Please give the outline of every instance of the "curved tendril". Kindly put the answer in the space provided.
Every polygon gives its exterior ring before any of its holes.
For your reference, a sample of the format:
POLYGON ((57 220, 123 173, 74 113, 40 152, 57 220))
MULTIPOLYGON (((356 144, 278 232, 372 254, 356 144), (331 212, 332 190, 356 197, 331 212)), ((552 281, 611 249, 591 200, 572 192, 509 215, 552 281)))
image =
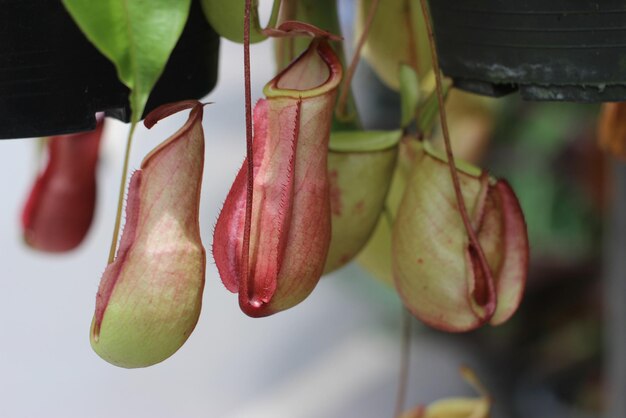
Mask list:
POLYGON ((412 316, 411 314, 403 305, 402 310, 402 327, 401 354, 399 366, 400 367, 398 379, 398 389, 396 399, 394 417, 399 417, 404 410, 408 386, 408 382, 410 366, 411 353, 410 348, 412 316))
POLYGON ((420 66, 417 59, 417 46, 415 41, 416 39, 416 31, 414 27, 414 21, 412 18, 412 11, 411 0, 405 0, 404 4, 405 22, 404 22, 406 27, 409 41, 408 44, 408 52, 409 62, 410 66, 414 69, 417 74, 421 74, 420 70, 420 66))
MULTIPOLYGON (((249 270, 249 255, 252 213, 254 176, 253 169, 252 123, 251 89, 250 72, 250 26, 251 0, 245 0, 244 37, 244 60, 245 96, 246 140, 247 172, 247 183, 246 206, 242 252, 240 280, 245 283, 244 288, 248 289, 252 289, 248 282, 250 277, 249 270)), ((247 299, 250 295, 244 295, 247 299)))
POLYGON ((133 119, 127 140, 122 171, 118 200, 117 210, 113 233, 108 259, 108 264, 111 264, 114 260, 117 248, 122 211, 123 207, 125 187, 126 185, 130 153, 132 140, 137 123, 133 119))
POLYGON ((446 114, 443 90, 443 85, 434 38, 430 17, 426 3, 426 0, 420 0, 423 15, 428 34, 433 68, 436 81, 436 90, 439 107, 440 119, 444 141, 445 149, 457 203, 461 217, 467 233, 471 246, 475 251, 483 271, 486 275, 487 283, 489 287, 493 286, 493 280, 491 271, 486 259, 483 249, 472 226, 462 194, 461 188, 452 150, 446 114))

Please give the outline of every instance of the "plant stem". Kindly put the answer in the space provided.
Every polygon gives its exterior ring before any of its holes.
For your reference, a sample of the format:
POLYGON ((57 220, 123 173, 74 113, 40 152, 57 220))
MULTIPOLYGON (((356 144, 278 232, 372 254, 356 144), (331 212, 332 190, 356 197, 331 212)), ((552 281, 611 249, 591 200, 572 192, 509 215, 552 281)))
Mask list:
POLYGON ((415 72, 419 75, 421 74, 420 67, 417 58, 417 45, 415 41, 416 33, 414 26, 414 22, 412 18, 412 5, 411 7, 412 0, 405 0, 404 5, 404 22, 407 30, 408 40, 409 38, 408 47, 408 51, 409 63, 415 72))
POLYGON ((361 51, 366 41, 374 19, 380 2, 380 0, 372 0, 364 28, 356 47, 350 64, 345 74, 341 91, 337 104, 337 113, 340 118, 345 118, 347 110, 347 103, 350 91, 351 82, 359 62, 360 61, 361 51))
POLYGON ((129 159, 132 142, 132 140, 137 123, 135 120, 132 120, 130 129, 127 140, 122 171, 122 175, 119 189, 117 210, 113 233, 108 259, 108 264, 111 264, 114 260, 116 252, 122 213, 124 199, 124 195, 127 178, 129 159))
MULTIPOLYGON (((275 43, 277 49, 276 53, 278 66, 277 70, 282 70, 290 64, 296 57, 296 52, 295 37, 288 37, 275 43)), ((294 0, 282 0, 279 15, 279 24, 284 21, 297 20, 298 3, 294 0)))
POLYGON ((439 107, 439 112, 447 159, 459 211, 471 245, 475 251, 489 287, 493 283, 493 280, 490 268, 487 262, 484 252, 475 232, 470 220, 462 193, 459 179, 454 160, 448 127, 446 114, 442 80, 430 17, 426 3, 426 0, 420 0, 423 15, 428 34, 432 60, 433 70, 435 74, 437 95, 439 107))
MULTIPOLYGON (((249 269, 249 253, 252 215, 254 175, 253 171, 254 165, 253 161, 252 134, 251 82, 250 77, 250 26, 251 0, 245 0, 244 39, 244 69, 245 109, 246 133, 247 181, 246 210, 245 214, 244 233, 242 247, 241 272, 241 280, 245 280, 247 290, 252 289, 248 282, 250 278, 249 269)), ((249 297, 249 295, 244 296, 249 297)))
POLYGON ((409 311, 403 307, 402 310, 402 327, 401 354, 399 368, 400 366, 399 373, 398 388, 395 407, 394 417, 398 417, 403 413, 405 406, 406 396, 408 388, 408 383, 410 364, 410 349, 412 317, 409 311))

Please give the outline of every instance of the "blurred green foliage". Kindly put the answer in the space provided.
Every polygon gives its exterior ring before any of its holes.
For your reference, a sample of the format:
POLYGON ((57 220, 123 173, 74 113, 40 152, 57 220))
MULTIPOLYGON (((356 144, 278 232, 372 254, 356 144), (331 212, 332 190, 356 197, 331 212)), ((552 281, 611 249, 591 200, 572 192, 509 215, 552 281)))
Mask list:
POLYGON ((523 102, 518 95, 512 95, 502 100, 497 119, 496 131, 486 166, 497 176, 505 178, 511 183, 519 199, 526 218, 531 246, 532 260, 548 260, 558 263, 567 263, 597 255, 601 214, 597 204, 585 189, 593 179, 586 178, 585 167, 595 152, 595 125, 598 112, 598 105, 562 103, 536 103, 523 102))

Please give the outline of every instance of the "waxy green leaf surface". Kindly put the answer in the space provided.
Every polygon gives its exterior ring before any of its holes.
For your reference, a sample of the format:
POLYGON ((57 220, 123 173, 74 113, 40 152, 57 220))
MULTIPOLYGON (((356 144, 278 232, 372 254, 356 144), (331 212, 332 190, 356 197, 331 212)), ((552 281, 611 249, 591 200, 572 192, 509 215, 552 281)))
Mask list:
POLYGON ((120 80, 131 90, 130 101, 132 112, 132 122, 140 121, 150 93, 161 74, 184 28, 189 12, 191 0, 62 0, 66 8, 85 35, 96 47, 104 55, 115 65, 120 80))
MULTIPOLYGON (((244 32, 245 0, 202 0, 202 7, 206 17, 211 25, 219 35, 233 42, 243 43, 244 39, 244 32)), ((258 0, 252 0, 251 16, 250 23, 250 43, 256 43, 268 38, 263 32, 259 18, 258 5, 258 0)), ((280 0, 274 0, 273 7, 270 19, 268 23, 268 27, 273 27, 276 23, 281 2, 280 0)))

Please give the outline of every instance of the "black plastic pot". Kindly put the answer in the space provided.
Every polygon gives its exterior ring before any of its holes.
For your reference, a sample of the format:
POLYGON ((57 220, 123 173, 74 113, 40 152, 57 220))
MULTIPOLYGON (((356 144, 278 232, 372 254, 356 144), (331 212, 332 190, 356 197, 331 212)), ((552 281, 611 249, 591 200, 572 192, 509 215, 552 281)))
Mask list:
POLYGON ((548 100, 590 102, 626 100, 626 3, 619 0, 430 0, 430 7, 441 67, 444 73, 453 78, 459 88, 485 95, 500 96, 519 89, 523 98, 530 100, 548 100))
MULTIPOLYGON (((95 113, 101 111, 126 122, 130 116, 128 90, 117 78, 114 66, 84 37, 59 0, 0 0, 0 139, 54 135, 92 129, 95 125, 95 113)), ((188 22, 162 76, 155 87, 146 107, 146 112, 163 103, 205 96, 214 86, 217 78, 219 38, 206 21, 198 1, 194 0, 188 22)))

